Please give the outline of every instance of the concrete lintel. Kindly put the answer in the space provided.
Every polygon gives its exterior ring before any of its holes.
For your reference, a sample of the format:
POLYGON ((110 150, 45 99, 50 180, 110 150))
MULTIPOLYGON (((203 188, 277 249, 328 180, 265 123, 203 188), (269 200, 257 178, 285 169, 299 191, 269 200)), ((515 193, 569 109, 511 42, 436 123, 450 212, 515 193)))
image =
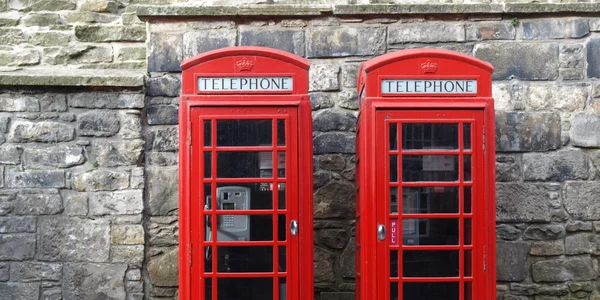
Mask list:
POLYGON ((144 83, 144 71, 140 70, 77 69, 59 68, 23 68, 0 68, 0 86, 86 86, 109 87, 143 87, 144 83))

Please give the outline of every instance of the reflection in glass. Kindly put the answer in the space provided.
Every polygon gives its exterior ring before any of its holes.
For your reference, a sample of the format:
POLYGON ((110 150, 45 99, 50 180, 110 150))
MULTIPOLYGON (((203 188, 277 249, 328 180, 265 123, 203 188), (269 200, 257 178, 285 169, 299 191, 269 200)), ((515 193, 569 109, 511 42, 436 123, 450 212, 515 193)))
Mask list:
POLYGON ((415 124, 402 124, 402 146, 403 150, 432 149, 458 149, 458 124, 426 124, 419 123, 415 124))
POLYGON ((389 159, 390 177, 390 182, 398 182, 398 162, 397 155, 390 155, 389 159))
POLYGON ((272 145, 272 119, 248 120, 243 119, 241 120, 217 120, 217 146, 263 146, 272 145))
POLYGON ((464 221, 464 245, 472 245, 472 220, 469 218, 465 218, 464 221))
MULTIPOLYGON (((440 250, 428 251, 424 250, 414 251, 409 251, 405 250, 402 257, 403 277, 458 277, 459 255, 459 250, 440 250)), ((434 298, 422 298, 425 299, 436 299, 434 298)))
POLYGON ((458 245, 459 243, 458 235, 459 229, 459 224, 458 219, 403 219, 403 245, 458 245))
POLYGON ((398 188, 396 187, 391 187, 390 190, 390 214, 398 214, 398 188))
POLYGON ((229 246, 218 246, 218 251, 217 268, 218 272, 234 273, 247 272, 273 272, 273 246, 237 246, 233 247, 229 246))
POLYGON ((288 299, 287 286, 286 279, 285 277, 281 277, 278 279, 279 285, 279 300, 284 300, 288 299))
POLYGON ((212 167, 211 163, 212 153, 210 152, 204 152, 204 178, 211 178, 212 175, 211 174, 212 167))
POLYGON ((205 272, 209 273, 212 272, 212 255, 213 251, 211 250, 214 249, 210 246, 206 246, 204 247, 205 261, 205 272))
POLYGON ((217 278, 218 292, 218 300, 254 300, 258 299, 263 300, 273 300, 273 278, 268 277, 266 278, 217 278))
POLYGON ((464 276, 467 277, 471 277, 472 275, 472 250, 465 250, 464 253, 465 257, 464 258, 464 276))
POLYGON ((391 279, 392 278, 397 278, 398 276, 398 251, 394 250, 391 250, 390 253, 390 270, 389 270, 391 279))
POLYGON ((404 182, 425 181, 458 181, 458 172, 457 168, 458 164, 458 155, 402 155, 402 178, 404 182))
POLYGON ((222 215, 218 217, 218 226, 217 230, 218 236, 218 241, 273 241, 273 230, 272 215, 222 215))
POLYGON ((459 282, 405 282, 403 285, 403 299, 409 300, 416 299, 455 300, 459 300, 460 294, 459 288, 460 284, 459 282))
POLYGON ((465 123, 467 124, 463 124, 463 148, 466 149, 471 149, 471 124, 469 123, 465 123))
POLYGON ((285 178, 286 176, 286 153, 284 152, 277 152, 278 161, 277 162, 278 173, 277 176, 279 178, 285 178))
POLYGON ((219 205, 217 207, 218 210, 244 210, 273 209, 273 191, 269 188, 273 185, 269 183, 221 183, 217 185, 217 192, 219 205))
POLYGON ((282 210, 285 209, 286 209, 286 184, 284 183, 279 183, 278 186, 278 209, 282 210))
POLYGON ((390 282, 390 300, 398 300, 398 282, 390 282))
POLYGON ((217 178, 272 178, 272 152, 217 152, 217 178))
POLYGON ((278 268, 278 272, 285 272, 287 271, 286 266, 286 258, 287 254, 286 250, 286 246, 278 246, 278 255, 279 259, 278 268))
POLYGON ((207 195, 204 197, 205 201, 204 210, 211 210, 213 206, 212 201, 212 196, 211 198, 212 192, 211 184, 204 184, 204 195, 207 195))
POLYGON ((464 155, 464 180, 465 182, 469 182, 472 180, 471 175, 471 155, 464 155))
POLYGON ((211 122, 213 121, 209 120, 207 120, 203 122, 204 130, 204 137, 203 135, 204 142, 204 146, 211 146, 212 140, 212 132, 211 127, 212 129, 211 122))
POLYGON ((285 125, 285 120, 281 119, 278 119, 277 122, 277 145, 280 146, 285 146, 285 134, 286 130, 285 125))
POLYGON ((459 213, 459 202, 458 187, 447 187, 439 186, 437 187, 415 187, 403 188, 402 199, 403 199, 402 208, 403 213, 408 214, 414 214, 419 213, 423 214, 432 213, 459 213))
POLYGON ((472 188, 469 186, 465 186, 464 188, 463 186, 464 194, 464 212, 467 213, 471 213, 472 211, 472 188))
POLYGON ((397 124, 393 123, 391 124, 389 124, 389 136, 390 150, 397 150, 397 124))

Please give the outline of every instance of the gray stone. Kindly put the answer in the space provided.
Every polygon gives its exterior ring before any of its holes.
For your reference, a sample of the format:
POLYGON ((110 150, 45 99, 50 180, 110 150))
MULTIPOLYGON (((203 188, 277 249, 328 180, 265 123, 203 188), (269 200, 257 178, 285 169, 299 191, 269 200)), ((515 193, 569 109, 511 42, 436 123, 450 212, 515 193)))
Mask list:
POLYGON ((587 20, 581 19, 548 19, 544 20, 529 20, 521 22, 521 27, 523 31, 522 35, 523 39, 557 39, 576 38, 580 38, 586 35, 590 32, 587 20))
POLYGON ((178 164, 178 153, 160 152, 151 152, 150 155, 148 162, 149 165, 158 166, 174 166, 178 164))
MULTIPOLYGON (((20 19, 20 14, 16 11, 8 11, 6 12, 1 12, 0 15, 0 26, 16 26, 18 23, 20 19)), ((0 6, 2 6, 2 3, 0 3, 0 6)), ((4 11, 1 8, 0 11, 4 11)))
POLYGON ((301 56, 305 55, 304 31, 297 29, 286 29, 270 28, 245 26, 241 26, 239 34, 240 36, 240 46, 260 46, 278 49, 301 56))
POLYGON ((353 292, 323 292, 321 293, 320 294, 320 300, 350 300, 355 299, 355 293, 353 292))
POLYGON ((25 26, 29 27, 34 26, 44 26, 57 25, 61 24, 60 19, 60 15, 56 13, 29 13, 26 17, 22 18, 22 22, 25 26))
POLYGON ((546 151, 560 148, 561 142, 561 122, 560 115, 555 112, 532 112, 528 113, 520 112, 496 112, 496 150, 500 152, 515 152, 546 151))
POLYGON ((588 160, 584 152, 578 149, 564 149, 553 152, 537 153, 525 153, 523 156, 523 161, 524 179, 527 181, 561 181, 581 179, 588 179, 589 173, 588 160))
POLYGON ((319 92, 315 93, 310 93, 310 101, 312 109, 312 110, 316 110, 326 108, 330 108, 334 106, 334 102, 332 98, 334 94, 332 93, 326 93, 319 92))
MULTIPOLYGON (((544 285, 532 284, 525 284, 511 283, 510 288, 511 292, 518 295, 530 295, 528 296, 537 295, 548 295, 546 299, 553 300, 551 296, 566 296, 569 292, 567 285, 561 284, 544 285)), ((525 300, 529 298, 504 298, 506 299, 525 300)), ((539 298, 544 296, 538 296, 539 298)))
POLYGON ((37 11, 52 11, 71 10, 76 9, 76 4, 74 0, 34 0, 32 1, 27 1, 28 5, 20 10, 24 12, 37 11))
POLYGON ((19 143, 34 142, 53 143, 70 141, 74 139, 75 135, 74 129, 66 124, 52 121, 34 122, 19 120, 14 120, 10 126, 9 141, 19 143))
POLYGON ((201 53, 227 47, 231 47, 236 45, 237 33, 236 29, 218 29, 216 30, 208 30, 187 32, 183 34, 183 58, 189 58, 201 53))
POLYGON ((578 280, 583 281, 596 279, 597 275, 590 257, 572 257, 570 258, 565 258, 558 260, 550 260, 540 261, 532 264, 532 277, 535 282, 561 282, 573 280, 578 280))
POLYGON ((314 216, 316 219, 329 218, 351 218, 355 213, 355 197, 356 195, 354 185, 349 182, 342 180, 334 180, 320 188, 314 193, 314 216))
POLYGON ((386 29, 382 26, 374 26, 354 27, 347 26, 343 27, 313 27, 308 29, 306 33, 307 45, 307 57, 334 57, 357 56, 377 55, 385 53, 386 45, 385 46, 386 29))
POLYGON ((78 116, 77 124, 78 134, 80 136, 91 136, 100 137, 113 136, 119 131, 120 127, 120 122, 118 117, 114 112, 100 111, 89 111, 82 114, 78 116))
POLYGON ((497 268, 496 272, 498 281, 522 281, 526 278, 527 272, 527 263, 526 265, 527 258, 530 248, 529 244, 522 242, 508 242, 498 241, 496 244, 496 264, 497 268))
POLYGON ((151 33, 148 42, 148 71, 153 72, 176 72, 181 71, 180 65, 183 55, 183 36, 179 33, 151 33))
POLYGON ((596 220, 600 219, 600 202, 593 200, 597 199, 597 195, 600 195, 600 182, 594 181, 585 182, 577 181, 572 182, 567 182, 564 191, 564 206, 567 211, 574 219, 581 220, 596 220))
POLYGON ((112 227, 112 243, 115 244, 129 245, 144 244, 144 228, 140 225, 118 225, 112 227))
POLYGON ((339 89, 339 82, 338 78, 340 70, 339 65, 335 64, 318 63, 311 65, 309 72, 309 91, 334 91, 339 89))
POLYGON ((591 38, 587 44, 587 73, 588 77, 593 77, 597 78, 600 77, 600 38, 591 38))
POLYGON ((151 144, 151 149, 155 151, 177 151, 179 146, 178 131, 177 127, 171 127, 165 128, 158 129, 153 132, 153 136, 151 144))
POLYGON ((26 66, 35 65, 40 63, 41 57, 40 53, 37 49, 29 48, 24 49, 16 49, 8 51, 4 51, 0 50, 0 65, 5 66, 26 66))
POLYGON ((16 198, 16 192, 0 190, 0 216, 5 216, 12 212, 14 209, 14 205, 16 198))
POLYGON ((9 282, 5 283, 3 281, 0 285, 0 295, 2 295, 4 299, 35 300, 39 298, 40 283, 23 283, 9 282))
POLYGON ((566 229, 568 232, 585 231, 592 231, 593 227, 593 223, 592 222, 574 221, 570 221, 566 223, 566 229))
POLYGON ((53 93, 49 93, 43 95, 39 100, 41 112, 63 112, 67 111, 66 95, 62 94, 53 93))
POLYGON ((72 217, 46 217, 38 219, 37 242, 37 250, 36 259, 47 261, 80 261, 103 262, 108 260, 110 247, 110 224, 108 220, 95 220, 72 217))
POLYGON ((124 280, 125 273, 128 265, 114 264, 68 263, 64 267, 63 291, 65 299, 91 299, 120 300, 125 299, 124 280))
POLYGON ((86 0, 86 1, 82 3, 79 9, 83 11, 102 12, 116 13, 118 9, 119 5, 119 4, 113 1, 109 0, 98 1, 96 0, 86 0))
POLYGON ((570 112, 583 110, 588 100, 589 94, 587 86, 577 85, 564 85, 558 86, 554 84, 547 85, 545 84, 530 84, 527 88, 526 104, 535 109, 557 109, 563 112, 568 111, 570 112))
POLYGON ((63 199, 64 207, 64 214, 71 216, 86 216, 88 213, 88 197, 87 193, 81 193, 71 190, 60 190, 63 199))
POLYGON ((467 24, 466 31, 466 39, 470 41, 485 40, 514 40, 516 36, 516 30, 514 26, 508 22, 485 22, 481 23, 477 22, 478 23, 473 23, 467 24))
POLYGON ((144 26, 133 25, 127 26, 91 25, 75 25, 75 35, 79 41, 86 42, 141 42, 146 40, 146 27, 144 26))
POLYGON ((178 168, 170 167, 163 168, 155 167, 147 168, 148 210, 148 214, 153 216, 158 215, 167 215, 177 211, 178 205, 178 168))
POLYGON ((181 91, 181 76, 176 74, 162 74, 157 76, 153 75, 147 80, 147 96, 162 96, 175 97, 180 95, 181 91))
POLYGON ((0 116, 0 133, 6 133, 8 130, 8 125, 11 119, 10 117, 6 116, 0 116))
POLYGON ((166 287, 177 286, 178 282, 178 247, 174 247, 169 249, 166 249, 164 254, 150 257, 147 267, 151 283, 155 286, 162 287, 166 287))
POLYGON ((23 150, 22 146, 18 145, 10 144, 4 144, 0 146, 0 163, 3 164, 17 165, 21 163, 21 155, 23 151, 23 150))
POLYGON ((563 240, 556 240, 554 241, 545 241, 533 242, 530 251, 530 255, 535 256, 552 256, 563 255, 565 252, 565 246, 563 240))
POLYGON ((44 58, 44 63, 54 65, 77 64, 111 62, 113 58, 112 46, 107 46, 72 43, 65 47, 52 47, 44 48, 43 54, 44 58))
POLYGON ((355 63, 351 64, 346 64, 342 65, 342 86, 348 88, 356 88, 358 80, 358 76, 360 65, 355 63))
POLYGON ((319 168, 330 171, 342 171, 344 170, 346 166, 346 162, 343 156, 341 155, 335 154, 332 154, 328 155, 322 155, 318 157, 318 163, 316 164, 319 168))
POLYGON ((141 266, 144 259, 144 245, 114 245, 111 247, 112 259, 112 263, 125 263, 137 266, 141 266))
POLYGON ((36 219, 32 217, 0 217, 0 233, 4 234, 7 233, 19 233, 23 232, 34 233, 36 226, 36 219))
POLYGON ((40 111, 38 99, 34 96, 15 94, 0 94, 0 111, 13 112, 36 112, 40 111))
POLYGON ((524 240, 554 240, 564 238, 566 234, 564 226, 560 224, 544 224, 542 225, 532 225, 527 228, 524 232, 523 237, 524 240))
POLYGON ((61 213, 63 209, 62 199, 56 190, 38 191, 33 190, 17 195, 14 211, 15 214, 20 215, 51 215, 61 213))
POLYGON ((355 257, 356 253, 356 242, 355 238, 351 238, 348 243, 346 247, 342 253, 340 257, 340 261, 339 265, 340 271, 339 270, 340 275, 344 278, 355 278, 356 270, 356 261, 355 257))
POLYGON ((600 128, 600 114, 577 114, 571 123, 572 128, 571 133, 571 140, 574 146, 583 147, 593 147, 595 148, 600 147, 600 131, 596 129, 600 128))
POLYGON ((17 169, 6 169, 5 178, 5 183, 7 187, 12 188, 60 188, 65 187, 65 176, 64 171, 52 170, 35 170, 21 171, 17 169))
POLYGON ((42 148, 26 148, 23 154, 23 162, 24 166, 30 169, 35 169, 43 167, 67 168, 82 164, 85 162, 85 158, 83 154, 83 148, 79 146, 62 144, 60 145, 42 148))
POLYGON ((26 41, 26 37, 22 29, 18 28, 0 28, 0 37, 2 37, 3 41, 2 45, 17 45, 22 43, 26 41))
POLYGON ((313 130, 318 131, 332 131, 336 130, 343 131, 355 131, 356 117, 351 113, 346 111, 333 109, 328 109, 326 110, 321 110, 317 112, 313 115, 313 130))
POLYGON ((160 105, 156 106, 149 106, 146 111, 147 115, 148 125, 174 125, 178 124, 178 107, 173 105, 160 105))
POLYGON ((334 267, 335 255, 331 252, 325 249, 318 247, 314 247, 314 279, 316 283, 329 282, 335 282, 335 272, 334 267))
POLYGON ((134 111, 120 112, 120 120, 121 128, 117 136, 121 139, 127 140, 136 139, 142 139, 142 122, 140 112, 136 110, 134 111))
POLYGON ((353 110, 357 110, 359 107, 358 99, 358 95, 356 91, 354 90, 342 90, 338 95, 338 105, 339 107, 353 110))
POLYGON ((135 281, 128 281, 125 283, 127 292, 132 293, 139 293, 143 292, 144 283, 143 282, 135 281))
POLYGON ((316 239, 318 244, 327 246, 328 247, 338 249, 342 249, 346 244, 347 238, 347 234, 345 230, 341 229, 321 229, 316 232, 316 239))
POLYGON ((11 279, 14 281, 28 282, 35 281, 57 281, 61 280, 62 276, 62 264, 58 263, 35 262, 31 261, 29 262, 16 262, 11 264, 11 279))
POLYGON ((318 135, 313 139, 314 145, 314 154, 340 153, 353 154, 355 153, 355 134, 338 132, 327 132, 318 135))
POLYGON ((104 192, 99 192, 91 194, 89 200, 89 214, 97 216, 102 215, 128 215, 141 213, 143 209, 142 198, 143 194, 142 190, 124 190, 126 191, 104 192))
POLYGON ((513 156, 497 156, 496 161, 496 182, 505 182, 518 181, 521 179, 522 175, 521 167, 517 159, 513 156))
POLYGON ((9 280, 10 274, 10 264, 8 263, 0 263, 0 282, 5 282, 9 280))
MULTIPOLYGON (((79 11, 74 11, 63 14, 64 17, 68 24, 85 23, 111 23, 119 20, 119 16, 115 14, 111 14, 92 12, 77 10, 79 11)), ((140 25, 129 22, 128 24, 124 19, 122 23, 124 25, 140 25)))
POLYGON ((133 165, 137 165, 141 160, 144 148, 144 140, 121 140, 119 141, 102 141, 94 142, 92 146, 92 153, 91 151, 92 160, 101 167, 111 167, 133 165))
POLYGON ((466 40, 465 31, 465 25, 458 23, 413 23, 397 25, 398 26, 393 25, 389 27, 388 38, 388 44, 413 43, 427 43, 450 42, 463 42, 466 40))
POLYGON ((567 255, 590 254, 596 251, 600 241, 595 234, 591 233, 578 233, 566 236, 565 241, 565 247, 567 255))
POLYGON ((35 234, 23 233, 16 234, 0 234, 0 260, 20 260, 33 259, 35 253, 35 249, 36 241, 35 234))
POLYGON ((480 44, 475 47, 474 52, 476 57, 483 60, 491 63, 495 68, 493 75, 493 80, 503 80, 513 78, 524 80, 555 80, 558 76, 558 62, 559 48, 557 44, 551 43, 540 44, 538 43, 520 43, 492 43, 480 44))
POLYGON ((134 280, 136 281, 141 280, 141 270, 139 269, 129 269, 126 273, 126 279, 129 280, 134 280))
POLYGON ((178 245, 179 232, 178 231, 178 221, 177 217, 153 217, 150 219, 151 223, 148 227, 149 239, 149 244, 153 246, 173 246, 178 245))
POLYGON ((521 234, 522 233, 520 229, 519 229, 513 225, 507 224, 498 224, 500 225, 496 225, 496 234, 499 239, 506 240, 515 240, 519 238, 521 234))
POLYGON ((83 108, 99 108, 97 109, 107 108, 111 109, 118 108, 144 108, 144 95, 139 93, 119 93, 97 92, 85 92, 83 93, 74 93, 69 95, 68 101, 70 107, 83 108))
POLYGON ((123 61, 141 60, 145 60, 146 58, 146 48, 142 46, 136 46, 138 45, 134 46, 121 46, 117 48, 115 48, 115 57, 117 61, 123 61))
POLYGON ((547 222, 551 220, 550 208, 552 200, 552 193, 560 190, 560 185, 554 184, 538 184, 516 183, 498 183, 496 186, 497 199, 496 208, 497 206, 496 215, 497 221, 502 222, 547 222))
POLYGON ((105 169, 102 169, 75 175, 72 183, 74 189, 81 192, 86 191, 107 191, 122 190, 128 188, 129 186, 130 173, 126 171, 125 172, 117 170, 113 171, 105 169))

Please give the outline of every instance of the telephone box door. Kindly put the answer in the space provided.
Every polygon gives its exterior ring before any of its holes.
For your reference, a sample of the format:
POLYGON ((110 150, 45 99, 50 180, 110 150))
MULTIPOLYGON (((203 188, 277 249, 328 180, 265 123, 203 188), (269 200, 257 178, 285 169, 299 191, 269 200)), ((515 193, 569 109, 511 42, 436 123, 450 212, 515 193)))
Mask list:
POLYGON ((298 183, 297 107, 271 107, 213 107, 191 108, 192 136, 192 165, 199 167, 192 172, 192 195, 191 212, 201 212, 191 221, 192 243, 204 248, 192 250, 192 294, 194 299, 218 300, 240 300, 263 299, 275 300, 298 299, 298 287, 293 285, 298 279, 298 183))
POLYGON ((483 154, 484 110, 377 110, 376 115, 376 131, 385 133, 385 139, 377 139, 376 165, 385 166, 377 174, 376 205, 378 230, 377 253, 377 266, 385 266, 377 271, 383 280, 377 282, 378 299, 402 300, 425 299, 448 300, 463 300, 484 299, 484 295, 477 290, 485 283, 483 269, 485 237, 482 229, 486 226, 481 213, 484 209, 483 154))

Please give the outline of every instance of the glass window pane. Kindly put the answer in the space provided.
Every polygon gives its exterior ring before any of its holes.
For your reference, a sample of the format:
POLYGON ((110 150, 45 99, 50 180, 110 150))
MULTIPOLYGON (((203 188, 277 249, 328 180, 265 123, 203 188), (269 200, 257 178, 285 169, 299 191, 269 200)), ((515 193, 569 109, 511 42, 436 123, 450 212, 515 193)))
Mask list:
POLYGON ((464 271, 465 277, 471 277, 472 275, 472 250, 465 250, 464 255, 464 271))
POLYGON ((278 279, 279 285, 279 300, 284 300, 288 299, 287 288, 287 282, 286 284, 287 278, 283 277, 281 277, 278 279))
POLYGON ((278 215, 278 241, 286 241, 287 235, 287 219, 286 215, 282 214, 278 215))
POLYGON ((472 221, 470 218, 466 218, 465 220, 464 218, 464 238, 463 236, 464 241, 464 245, 472 245, 472 221))
POLYGON ((280 119, 278 120, 277 121, 277 145, 280 146, 285 146, 286 142, 285 144, 286 137, 285 134, 286 130, 285 125, 286 127, 285 120, 281 119, 280 119))
POLYGON ((471 124, 469 123, 465 124, 463 124, 463 148, 466 149, 471 149, 471 124))
POLYGON ((278 246, 278 255, 279 259, 278 268, 278 272, 285 272, 287 271, 286 264, 287 264, 286 259, 287 257, 286 246, 278 246))
POLYGON ((212 299, 212 278, 209 277, 204 279, 205 295, 205 299, 212 299))
POLYGON ((390 282, 390 300, 398 300, 398 282, 390 282))
POLYGON ((398 188, 396 187, 391 187, 390 190, 390 214, 398 214, 398 188))
POLYGON ((458 282, 406 282, 403 285, 403 298, 408 300, 411 299, 424 299, 447 300, 459 300, 460 294, 459 285, 461 284, 458 282))
POLYGON ((472 170, 471 161, 471 155, 464 155, 464 181, 466 182, 470 182, 472 179, 471 174, 472 170))
POLYGON ((268 183, 221 183, 217 185, 218 201, 217 210, 247 210, 272 209, 273 205, 273 191, 271 190, 272 184, 268 183))
POLYGON ((258 120, 217 120, 217 146, 261 146, 272 145, 272 119, 260 119, 258 120))
MULTIPOLYGON (((405 250, 402 257, 403 267, 403 277, 458 277, 459 255, 459 250, 445 250, 423 251, 409 251, 405 250)), ((436 299, 435 298, 416 298, 419 299, 436 299)), ((407 298, 411 300, 415 298, 407 298)))
POLYGON ((398 182, 398 162, 397 155, 390 155, 389 162, 390 178, 390 182, 398 182))
POLYGON ((272 152, 217 152, 217 178, 272 178, 272 152))
POLYGON ((217 235, 218 233, 218 241, 273 241, 273 222, 272 224, 273 216, 269 215, 222 215, 218 217, 217 235))
POLYGON ((218 300, 254 300, 258 299, 265 300, 273 300, 273 278, 268 277, 266 278, 217 278, 218 290, 218 300))
POLYGON ((439 186, 437 187, 415 187, 403 188, 402 197, 403 201, 402 206, 402 210, 404 214, 418 213, 422 214, 433 213, 459 213, 459 204, 458 187, 447 187, 439 186))
POLYGON ((402 149, 405 150, 430 149, 458 149, 458 124, 425 124, 420 123, 416 124, 402 124, 402 149))
POLYGON ((392 278, 397 278, 398 276, 398 251, 396 250, 391 250, 390 253, 390 270, 389 270, 391 279, 392 278))
POLYGON ((213 251, 211 246, 206 246, 204 247, 205 265, 205 272, 209 273, 212 272, 212 255, 213 251))
POLYGON ((211 120, 206 120, 203 122, 204 130, 204 137, 203 135, 204 141, 204 146, 211 146, 212 140, 212 129, 211 120))
POLYGON ((278 186, 278 209, 282 210, 285 209, 286 209, 286 200, 287 202, 286 195, 286 184, 284 183, 279 183, 278 186))
POLYGON ((218 272, 234 273, 245 272, 273 272, 273 246, 218 246, 218 251, 217 268, 218 272))
POLYGON ((465 282, 464 285, 464 295, 465 295, 464 299, 467 300, 472 300, 473 298, 472 282, 465 282))
POLYGON ((278 173, 277 176, 279 178, 285 178, 286 176, 286 153, 284 152, 277 152, 278 161, 277 162, 278 173))
POLYGON ((403 245, 458 245, 459 243, 458 235, 459 229, 459 224, 458 219, 403 219, 403 245))
POLYGON ((397 124, 393 123, 395 124, 389 124, 389 136, 390 150, 397 150, 397 144, 398 146, 397 139, 397 124))
POLYGON ((472 188, 469 186, 465 186, 464 188, 463 186, 464 194, 464 212, 467 213, 471 213, 472 211, 472 188))
POLYGON ((402 178, 404 182, 423 181, 458 181, 458 172, 457 168, 458 164, 458 155, 402 155, 402 178))
POLYGON ((204 197, 205 201, 204 210, 211 210, 213 206, 212 201, 212 196, 211 198, 212 192, 211 184, 204 184, 204 191, 203 191, 206 196, 204 197))
POLYGON ((212 175, 211 174, 212 167, 211 163, 212 153, 210 152, 204 152, 204 178, 211 178, 212 175))

